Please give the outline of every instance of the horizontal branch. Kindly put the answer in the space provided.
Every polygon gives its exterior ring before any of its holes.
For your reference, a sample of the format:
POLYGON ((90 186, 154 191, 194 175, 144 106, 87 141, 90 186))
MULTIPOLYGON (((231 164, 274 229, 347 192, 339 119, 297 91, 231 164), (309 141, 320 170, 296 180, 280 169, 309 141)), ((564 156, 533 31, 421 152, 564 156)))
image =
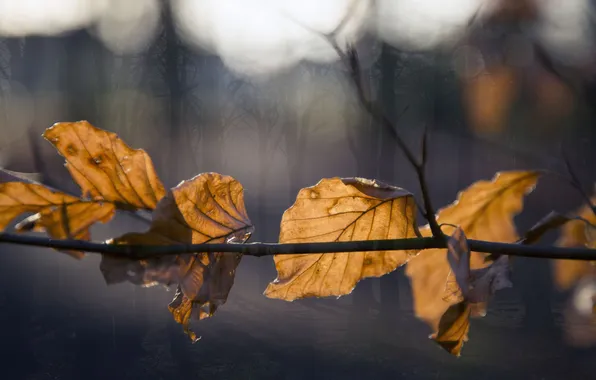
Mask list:
MULTIPOLYGON (((213 244, 197 244, 153 245, 115 245, 78 240, 58 240, 42 237, 30 236, 5 233, 0 233, 0 243, 6 243, 51 248, 63 250, 73 250, 105 254, 133 259, 143 259, 162 256, 201 252, 230 252, 259 257, 277 254, 333 253, 344 252, 399 250, 416 250, 447 247, 447 240, 438 238, 421 238, 340 242, 308 243, 293 243, 285 244, 279 243, 213 244)), ((555 259, 590 260, 596 260, 596 250, 584 248, 568 248, 549 246, 526 245, 492 242, 477 240, 468 240, 471 251, 527 257, 555 259)))

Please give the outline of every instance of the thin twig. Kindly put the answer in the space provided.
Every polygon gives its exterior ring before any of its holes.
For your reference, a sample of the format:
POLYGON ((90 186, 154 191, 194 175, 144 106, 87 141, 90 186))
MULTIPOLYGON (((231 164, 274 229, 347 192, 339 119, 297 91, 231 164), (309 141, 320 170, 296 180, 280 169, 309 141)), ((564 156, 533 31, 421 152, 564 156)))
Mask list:
POLYGON ((559 173, 554 171, 542 169, 541 172, 542 172, 562 181, 563 182, 569 185, 578 192, 578 193, 582 198, 588 207, 590 207, 596 215, 596 207, 587 193, 585 192, 580 183, 576 182, 573 178, 570 178, 559 173))
POLYGON ((334 40, 328 40, 342 61, 346 62, 347 65, 350 70, 352 82, 356 90, 357 96, 364 109, 378 122, 390 131, 398 146, 400 148, 415 171, 420 185, 424 206, 424 215, 434 236, 443 238, 443 235, 436 220, 433 206, 430 198, 428 185, 425 176, 424 165, 418 162, 413 153, 397 131, 391 120, 388 119, 383 112, 367 99, 360 78, 358 58, 354 49, 350 48, 347 56, 334 40))
POLYGON ((563 158, 567 171, 570 176, 569 181, 578 191, 582 196, 587 204, 591 209, 596 216, 596 205, 592 201, 589 195, 585 191, 583 187, 579 178, 575 172, 566 154, 565 155, 565 151, 561 146, 561 155, 563 158))
POLYGON ((359 61, 356 51, 353 46, 348 46, 347 53, 342 50, 337 41, 337 36, 348 21, 357 1, 353 1, 348 11, 335 30, 326 34, 320 32, 300 22, 289 15, 282 12, 285 17, 306 30, 320 36, 328 42, 349 71, 349 76, 355 88, 357 97, 364 109, 384 127, 388 129, 398 145, 415 171, 420 185, 424 206, 423 216, 427 219, 431 231, 434 237, 444 239, 444 235, 441 231, 435 217, 435 214, 430 197, 428 185, 424 173, 424 165, 418 162, 413 153, 399 134, 398 134, 393 122, 379 109, 372 102, 368 100, 361 80, 361 73, 359 61))
MULTIPOLYGON (((201 252, 230 252, 259 257, 280 254, 302 254, 371 251, 402 250, 419 250, 435 248, 447 248, 447 240, 440 238, 428 237, 404 239, 339 242, 311 243, 291 243, 287 244, 275 243, 217 244, 178 244, 162 246, 152 245, 114 245, 103 243, 96 243, 80 240, 56 240, 48 238, 4 233, 0 233, 0 242, 5 243, 53 248, 63 250, 72 250, 111 255, 131 259, 145 259, 170 255, 201 252)), ((472 251, 515 256, 556 259, 589 260, 596 260, 596 250, 585 248, 567 248, 547 246, 525 245, 474 240, 467 240, 472 251)))

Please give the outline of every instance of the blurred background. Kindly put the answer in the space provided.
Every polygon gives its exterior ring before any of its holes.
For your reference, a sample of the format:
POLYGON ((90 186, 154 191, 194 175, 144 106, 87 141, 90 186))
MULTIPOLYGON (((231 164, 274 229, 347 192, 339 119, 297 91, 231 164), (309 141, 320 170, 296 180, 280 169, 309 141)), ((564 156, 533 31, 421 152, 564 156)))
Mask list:
MULTIPOLYGON (((588 192, 594 183, 596 93, 595 2, 588 0, 300 0, 0 0, 0 165, 10 170, 39 173, 45 184, 77 194, 60 156, 39 135, 55 122, 83 120, 116 133, 132 147, 147 149, 168 188, 201 172, 214 171, 233 176, 244 185, 248 212, 257 229, 253 241, 276 241, 282 212, 292 204, 298 191, 324 177, 357 176, 378 179, 419 193, 416 177, 389 133, 360 108, 342 63, 321 35, 335 31, 339 45, 354 44, 360 57, 365 91, 397 125, 399 132, 417 153, 423 129, 428 128, 430 193, 437 208, 452 202, 460 191, 479 179, 490 179, 499 170, 543 168, 564 173, 563 150, 588 192)), ((426 338, 431 331, 413 316, 409 284, 401 269, 384 277, 362 281, 351 295, 335 300, 306 300, 290 303, 267 299, 260 294, 276 275, 271 258, 243 258, 228 302, 212 319, 193 324, 202 341, 192 345, 166 309, 174 293, 160 288, 137 288, 129 284, 106 286, 98 267, 100 258, 92 255, 79 262, 50 250, 1 245, 0 250, 0 361, 5 379, 265 379, 404 378, 525 379, 592 378, 596 367, 596 350, 572 347, 564 338, 561 315, 567 298, 552 286, 550 262, 536 259, 514 259, 513 288, 497 293, 485 318, 474 320, 461 358, 454 359, 426 338)), ((524 212, 516 219, 521 232, 551 211, 574 211, 583 202, 575 190, 548 176, 527 199, 524 212)), ((126 215, 119 215, 112 223, 94 228, 95 240, 147 227, 126 215)), ((544 241, 553 242, 558 235, 552 232, 544 241)))

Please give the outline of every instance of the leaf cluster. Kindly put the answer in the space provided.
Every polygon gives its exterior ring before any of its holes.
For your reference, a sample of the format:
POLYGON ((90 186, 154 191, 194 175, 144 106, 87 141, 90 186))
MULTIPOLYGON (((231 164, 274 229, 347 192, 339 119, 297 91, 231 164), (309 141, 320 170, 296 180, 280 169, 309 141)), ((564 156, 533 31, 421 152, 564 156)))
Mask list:
MULTIPOLYGON (((278 277, 266 287, 265 296, 288 301, 310 297, 338 297, 350 294, 360 280, 386 275, 404 264, 411 283, 416 316, 427 323, 433 331, 431 338, 450 353, 459 356, 470 330, 470 318, 486 316, 489 297, 498 290, 511 286, 509 256, 471 251, 467 238, 515 245, 535 243, 547 230, 563 226, 559 247, 596 247, 596 216, 588 206, 579 211, 580 219, 550 215, 520 238, 513 219, 523 208, 524 197, 533 190, 542 173, 538 171, 499 172, 491 181, 478 181, 460 193, 454 202, 438 211, 435 222, 441 227, 441 236, 436 236, 429 225, 418 225, 416 203, 412 194, 404 189, 374 180, 359 178, 328 178, 300 190, 294 204, 284 212, 280 227, 279 243, 310 243, 376 241, 430 237, 445 239, 443 248, 360 251, 273 255, 278 277)), ((166 191, 147 153, 140 149, 132 149, 114 134, 81 121, 56 124, 45 131, 44 136, 66 160, 66 167, 82 192, 77 196, 64 193, 30 181, 0 183, 0 229, 4 230, 20 214, 33 213, 15 226, 17 231, 44 231, 53 239, 90 240, 90 227, 97 222, 107 223, 117 210, 147 210, 153 213, 148 231, 141 233, 127 233, 104 242, 133 248, 139 245, 169 246, 208 243, 233 244, 246 242, 255 229, 245 209, 242 185, 234 178, 216 173, 202 173, 166 191)), ((100 269, 108 284, 127 282, 143 286, 160 284, 176 287, 175 297, 168 307, 173 317, 193 341, 200 339, 190 328, 191 320, 211 317, 227 300, 242 254, 222 251, 164 255, 140 258, 132 255, 102 254, 100 269)), ((558 261, 555 272, 558 284, 565 288, 576 286, 576 292, 569 310, 570 319, 581 317, 596 326, 594 306, 596 268, 591 261, 558 261), (590 290, 591 304, 580 303, 590 290)), ((68 254, 78 259, 85 255, 80 250, 66 250, 68 254)))

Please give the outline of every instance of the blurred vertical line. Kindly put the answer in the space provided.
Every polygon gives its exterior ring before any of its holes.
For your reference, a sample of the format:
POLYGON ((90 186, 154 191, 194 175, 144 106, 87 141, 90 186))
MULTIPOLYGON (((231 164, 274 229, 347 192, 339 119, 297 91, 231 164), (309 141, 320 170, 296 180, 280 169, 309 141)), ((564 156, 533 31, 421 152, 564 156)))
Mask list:
MULTIPOLYGON (((379 58, 380 74, 378 93, 377 97, 383 110, 388 118, 395 123, 398 115, 397 108, 402 108, 408 105, 398 105, 396 99, 395 86, 396 82, 397 66, 399 62, 399 51, 384 43, 381 45, 381 53, 379 58)), ((390 132, 381 125, 376 125, 379 132, 379 153, 377 157, 377 177, 381 180, 391 184, 395 184, 396 152, 397 146, 390 132)), ((381 318, 388 323, 395 321, 400 307, 400 277, 396 271, 382 277, 378 280, 380 288, 380 308, 381 318)))

